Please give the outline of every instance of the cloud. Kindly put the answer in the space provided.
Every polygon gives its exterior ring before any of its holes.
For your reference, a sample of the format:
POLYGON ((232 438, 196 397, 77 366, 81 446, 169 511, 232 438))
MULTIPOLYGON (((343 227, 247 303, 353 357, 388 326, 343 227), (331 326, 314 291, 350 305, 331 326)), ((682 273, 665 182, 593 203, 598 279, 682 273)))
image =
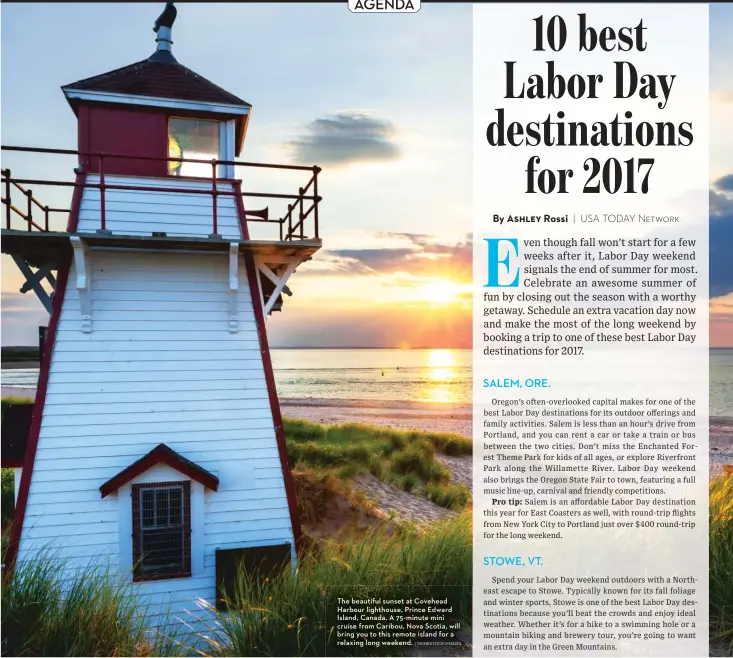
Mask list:
POLYGON ((710 343, 711 347, 730 347, 733 334, 733 292, 725 296, 712 299, 710 303, 710 343))
POLYGON ((733 259, 731 255, 733 251, 733 174, 729 174, 715 181, 710 192, 710 296, 715 297, 725 295, 733 291, 733 259))
POLYGON ((319 254, 318 259, 307 262, 300 266, 297 272, 307 275, 359 274, 369 275, 375 272, 365 265, 353 259, 340 256, 332 252, 325 250, 319 254))
POLYGON ((280 316, 268 321, 268 335, 273 346, 280 347, 322 347, 339 348, 358 347, 387 348, 407 345, 414 348, 471 348, 472 338, 471 307, 453 308, 451 312, 433 313, 427 311, 424 305, 397 304, 381 306, 377 309, 369 306, 350 308, 348 313, 327 305, 317 309, 305 307, 292 307, 280 316), (297 325, 297 332, 291 329, 297 325))
POLYGON ((366 112, 354 111, 343 111, 330 116, 316 119, 306 126, 302 135, 287 144, 294 150, 294 156, 297 161, 309 164, 316 163, 327 165, 342 165, 362 162, 395 160, 401 157, 401 151, 395 140, 396 130, 389 121, 377 118, 366 112))
POLYGON ((709 194, 709 209, 711 221, 720 217, 733 210, 733 199, 727 195, 717 192, 713 189, 710 189, 709 194))
POLYGON ((722 104, 733 103, 733 90, 722 90, 720 91, 715 91, 711 92, 711 100, 722 104))
POLYGON ((330 252, 334 257, 342 259, 351 264, 352 271, 367 271, 380 274, 401 272, 417 276, 446 277, 459 280, 470 280, 472 275, 472 249, 471 236, 467 235, 463 240, 456 243, 438 242, 434 236, 423 234, 401 233, 379 233, 374 236, 392 241, 396 238, 400 238, 407 243, 404 247, 376 248, 372 249, 343 249, 330 252))
POLYGON ((49 316, 34 293, 23 294, 16 292, 2 291, 2 345, 37 345, 38 337, 38 326, 48 326, 49 316))
POLYGON ((714 182, 714 187, 718 190, 724 192, 733 193, 733 174, 729 174, 720 178, 714 182))

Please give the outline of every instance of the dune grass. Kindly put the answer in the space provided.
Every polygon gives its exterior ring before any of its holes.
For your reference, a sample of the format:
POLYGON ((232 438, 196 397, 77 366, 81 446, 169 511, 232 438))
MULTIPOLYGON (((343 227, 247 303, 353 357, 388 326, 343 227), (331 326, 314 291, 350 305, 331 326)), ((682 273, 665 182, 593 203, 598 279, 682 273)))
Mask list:
POLYGON ((13 518, 15 501, 14 488, 14 473, 13 469, 2 469, 1 480, 0 498, 1 526, 3 530, 9 525, 13 518))
MULTIPOLYGON (((146 630, 148 621, 131 595, 131 584, 94 567, 79 571, 74 581, 61 582, 59 563, 47 554, 30 561, 23 561, 2 585, 2 656, 162 656, 171 655, 240 656, 353 655, 337 647, 333 629, 337 597, 382 598, 441 597, 453 606, 455 620, 471 623, 472 550, 471 514, 463 513, 457 522, 434 526, 428 534, 408 526, 388 536, 380 529, 367 534, 354 543, 314 545, 301 555, 298 571, 287 570, 262 582, 241 572, 228 615, 212 610, 204 633, 196 623, 198 613, 191 613, 189 632, 149 634, 146 630)), ((374 655, 401 655, 382 647, 374 655)))
POLYGON ((12 575, 2 580, 2 615, 1 638, 2 656, 138 656, 165 655, 168 642, 150 640, 145 617, 136 610, 134 599, 129 596, 131 585, 103 570, 90 567, 81 571, 73 581, 63 583, 59 576, 62 572, 57 562, 48 555, 42 555, 32 560, 25 560, 17 566, 12 575))
POLYGON ((463 456, 472 454, 472 443, 470 439, 456 434, 398 430, 356 423, 329 426, 302 420, 284 419, 284 430, 292 466, 347 479, 363 473, 370 473, 377 478, 407 491, 426 496, 438 505, 453 509, 463 509, 471 499, 470 491, 464 486, 450 482, 450 470, 436 458, 436 451, 451 456, 463 456))
POLYGON ((7 405, 12 404, 31 404, 34 402, 33 398, 14 396, 4 396, 0 401, 0 407, 4 409, 7 405))
POLYGON ((328 544, 317 551, 304 554, 296 573, 287 570, 267 581, 257 581, 240 572, 228 615, 217 614, 217 624, 201 636, 203 654, 213 656, 244 656, 403 655, 406 650, 382 646, 373 650, 336 646, 335 611, 338 598, 382 599, 424 597, 447 598, 457 620, 471 623, 472 549, 471 515, 464 512, 457 521, 433 526, 428 534, 410 528, 397 535, 387 536, 377 529, 357 542, 343 545, 328 544))
POLYGON ((733 475, 720 476, 710 484, 710 607, 711 641, 715 646, 720 648, 722 656, 733 656, 733 475))
MULTIPOLYGON (((379 479, 407 491, 423 495, 439 505, 451 509, 463 509, 471 500, 470 490, 459 484, 451 483, 449 470, 435 458, 436 451, 449 456, 467 456, 472 454, 472 440, 457 434, 435 432, 405 431, 357 423, 329 426, 302 420, 284 419, 284 426, 291 465, 314 471, 321 476, 332 475, 343 478, 349 478, 362 473, 370 473, 379 479)), ((6 510, 11 509, 14 497, 11 487, 6 495, 6 478, 12 486, 12 474, 3 472, 3 523, 6 523, 6 510)), ((32 403, 28 398, 4 397, 1 403, 2 410, 9 404, 32 403)))

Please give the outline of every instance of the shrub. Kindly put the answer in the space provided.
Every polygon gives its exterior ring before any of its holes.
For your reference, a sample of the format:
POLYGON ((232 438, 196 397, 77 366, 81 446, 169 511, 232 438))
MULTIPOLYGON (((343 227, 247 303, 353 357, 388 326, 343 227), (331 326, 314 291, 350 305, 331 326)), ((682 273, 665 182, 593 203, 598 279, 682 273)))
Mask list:
POLYGON ((420 482, 419 478, 413 473, 408 473, 402 478, 401 483, 401 488, 408 492, 412 491, 419 486, 420 482))
POLYGON ((463 485, 459 484, 452 484, 442 485, 428 484, 426 487, 426 496, 433 502, 438 505, 451 509, 463 509, 471 500, 471 493, 469 489, 463 485))

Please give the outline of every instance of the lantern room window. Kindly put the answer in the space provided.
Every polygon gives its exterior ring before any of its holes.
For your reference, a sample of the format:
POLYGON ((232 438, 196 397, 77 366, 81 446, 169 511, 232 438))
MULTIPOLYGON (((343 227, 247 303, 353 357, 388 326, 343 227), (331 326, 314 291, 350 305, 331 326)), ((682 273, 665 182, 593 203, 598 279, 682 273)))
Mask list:
POLYGON ((133 503, 133 550, 134 580, 143 580, 191 576, 191 545, 190 482, 168 482, 162 483, 133 485, 132 495, 133 503))
MULTIPOLYGON (((170 117, 168 124, 168 158, 176 158, 205 160, 220 159, 220 122, 208 120, 170 117)), ((171 175, 191 177, 201 177, 210 178, 212 174, 212 166, 206 163, 197 163, 174 161, 168 161, 168 173, 171 175)))

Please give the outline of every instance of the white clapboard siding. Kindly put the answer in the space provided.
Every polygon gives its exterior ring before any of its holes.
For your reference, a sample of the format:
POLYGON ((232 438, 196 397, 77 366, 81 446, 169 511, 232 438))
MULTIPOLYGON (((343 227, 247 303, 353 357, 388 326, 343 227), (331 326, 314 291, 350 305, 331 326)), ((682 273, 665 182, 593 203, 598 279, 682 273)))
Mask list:
MULTIPOLYGON (((94 392, 95 402, 84 402, 82 406, 82 413, 88 412, 91 405, 98 405, 106 407, 110 404, 129 403, 140 405, 135 411, 143 410, 141 406, 150 402, 149 393, 156 393, 157 398, 156 402, 163 403, 198 402, 237 402, 245 398, 249 401, 267 397, 267 392, 256 386, 249 388, 239 385, 230 389, 207 389, 190 391, 174 390, 161 391, 154 386, 150 386, 147 390, 141 390, 138 386, 134 392, 127 390, 110 392, 102 390, 97 386, 94 392)), ((85 396, 75 391, 67 393, 56 393, 54 403, 48 407, 72 408, 79 405, 80 398, 89 396, 89 390, 85 396)), ((62 386, 54 385, 54 394, 62 386)))
POLYGON ((245 371, 239 370, 217 372, 211 371, 198 371, 194 373, 183 373, 172 383, 168 374, 161 372, 140 372, 118 373, 112 382, 106 372, 96 373, 54 373, 49 380, 49 386, 59 384, 89 385, 96 388, 90 392, 97 391, 96 387, 101 385, 101 390, 118 390, 112 387, 119 385, 124 385, 134 382, 153 386, 155 390, 160 390, 160 384, 169 383, 169 390, 179 390, 174 387, 178 385, 184 386, 182 390, 190 388, 194 391, 193 384, 198 384, 203 388, 211 381, 215 381, 220 385, 228 385, 224 382, 232 382, 232 386, 239 385, 234 382, 245 383, 248 388, 259 380, 264 381, 264 375, 256 370, 250 369, 245 371))
MULTIPOLYGON (((98 453, 101 460, 107 463, 123 462, 120 470, 136 458, 158 445, 154 443, 138 444, 115 446, 101 446, 98 453)), ((187 456, 197 463, 209 462, 226 457, 225 453, 237 448, 236 442, 226 442, 227 446, 201 446, 201 444, 187 444, 187 456)), ((58 443, 59 447, 49 447, 44 453, 44 459, 52 460, 57 464, 57 468, 63 468, 59 463, 67 459, 77 459, 84 456, 89 447, 65 447, 58 443)), ((278 459, 278 452, 270 446, 261 448, 250 448, 248 459, 278 459)), ((261 445, 268 441, 259 441, 261 445)))
MULTIPOLYGON (((213 202, 211 194, 165 192, 166 188, 173 188, 197 190, 212 190, 212 182, 149 178, 126 176, 105 176, 105 184, 161 188, 161 191, 105 190, 105 227, 115 234, 122 235, 151 236, 153 232, 165 232, 168 236, 206 237, 213 233, 213 202)), ((98 188, 85 188, 79 212, 78 232, 94 232, 101 228, 101 194, 98 188)), ((217 233, 228 239, 242 238, 234 195, 217 196, 217 233)), ((228 183, 217 183, 217 189, 221 192, 233 192, 233 186, 228 183)), ((99 175, 89 175, 86 182, 99 185, 99 175)))
MULTIPOLYGON (((89 446, 98 446, 101 452, 125 446, 134 446, 138 454, 143 447, 152 444, 156 445, 169 439, 170 432, 159 432, 151 431, 143 435, 93 435, 68 437, 45 437, 44 440, 49 448, 85 448, 89 446)), ((253 449, 269 447, 274 436, 274 431, 272 427, 262 430, 221 430, 218 423, 215 429, 207 430, 212 439, 206 443, 206 450, 237 448, 244 440, 253 449)), ((181 445, 183 449, 191 450, 200 447, 200 433, 196 431, 188 431, 176 432, 177 444, 181 445)))
MULTIPOLYGON (((200 524, 202 536, 199 568, 192 577, 135 584, 134 589, 153 613, 196 611, 195 599, 212 600, 215 590, 215 553, 217 549, 292 543, 293 535, 257 330, 244 264, 240 260, 237 333, 229 332, 229 266, 227 254, 186 254, 125 251, 92 250, 90 254, 91 308, 91 333, 81 331, 80 302, 72 271, 57 330, 36 457, 19 554, 21 560, 45 548, 64 560, 69 578, 91 562, 100 560, 129 577, 122 549, 126 524, 120 510, 131 503, 129 493, 102 497, 98 487, 162 442, 220 478, 219 491, 204 491, 200 524)), ((159 207, 166 201, 153 193, 144 197, 159 207)))
MULTIPOLYGON (((123 426, 107 427, 105 432, 114 432, 119 435, 125 435, 126 440, 132 440, 132 436, 143 435, 148 436, 156 434, 164 434, 168 437, 185 432, 209 432, 212 427, 221 430, 241 430, 241 422, 237 420, 221 420, 215 418, 215 422, 208 421, 160 423, 161 426, 152 426, 146 423, 127 424, 123 426)), ((76 437, 100 436, 99 427, 88 425, 77 425, 64 427, 41 427, 41 438, 68 437, 72 440, 76 437)), ((250 429, 272 429, 272 418, 252 418, 250 414, 246 425, 250 429)))

